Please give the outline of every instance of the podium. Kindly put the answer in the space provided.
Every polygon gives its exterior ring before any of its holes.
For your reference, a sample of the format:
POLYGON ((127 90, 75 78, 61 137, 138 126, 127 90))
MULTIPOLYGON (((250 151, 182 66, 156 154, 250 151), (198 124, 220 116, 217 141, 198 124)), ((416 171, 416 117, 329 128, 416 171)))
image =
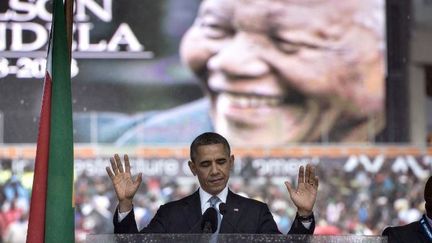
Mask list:
POLYGON ((220 234, 216 235, 206 234, 101 234, 99 235, 88 235, 86 239, 86 243, 139 243, 143 242, 160 243, 236 243, 240 242, 257 243, 301 243, 305 242, 310 243, 387 243, 387 237, 377 236, 358 236, 352 235, 336 236, 302 235, 280 235, 258 234, 220 234))

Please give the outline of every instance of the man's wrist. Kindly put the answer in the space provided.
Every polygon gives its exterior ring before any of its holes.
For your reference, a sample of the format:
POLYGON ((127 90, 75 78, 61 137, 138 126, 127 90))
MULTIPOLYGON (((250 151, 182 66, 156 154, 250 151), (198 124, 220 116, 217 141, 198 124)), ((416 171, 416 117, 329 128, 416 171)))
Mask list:
POLYGON ((122 201, 119 201, 119 206, 118 206, 120 214, 121 213, 131 211, 133 207, 133 204, 131 200, 126 200, 122 201))
POLYGON ((298 211, 297 214, 297 218, 302 222, 312 222, 314 218, 313 212, 308 213, 310 214, 305 214, 301 215, 298 211))
POLYGON ((298 209, 297 214, 299 216, 303 217, 307 217, 313 215, 313 211, 303 210, 298 209))

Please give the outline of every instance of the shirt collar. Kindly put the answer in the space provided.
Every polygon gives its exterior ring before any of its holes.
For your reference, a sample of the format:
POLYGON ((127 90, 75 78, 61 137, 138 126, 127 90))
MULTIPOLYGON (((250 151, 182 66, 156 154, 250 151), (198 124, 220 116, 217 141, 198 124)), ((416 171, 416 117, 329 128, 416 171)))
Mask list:
MULTIPOLYGON (((210 194, 204 190, 200 187, 199 190, 200 199, 202 212, 203 213, 210 205, 208 202, 208 201, 213 195, 210 194)), ((220 200, 220 203, 226 203, 226 201, 228 193, 228 187, 226 186, 220 193, 216 195, 220 200)))

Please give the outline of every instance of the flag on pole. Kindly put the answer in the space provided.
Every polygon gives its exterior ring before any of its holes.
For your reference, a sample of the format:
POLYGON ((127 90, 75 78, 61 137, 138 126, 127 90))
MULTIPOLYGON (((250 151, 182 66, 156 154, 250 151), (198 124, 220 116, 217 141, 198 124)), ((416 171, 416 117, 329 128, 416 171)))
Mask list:
POLYGON ((60 243, 74 243, 74 215, 73 192, 73 138, 70 63, 70 38, 67 33, 72 21, 66 19, 67 12, 62 0, 53 0, 53 15, 47 59, 47 65, 40 117, 35 164, 35 169, 29 219, 29 224, 27 236, 27 243, 60 243))

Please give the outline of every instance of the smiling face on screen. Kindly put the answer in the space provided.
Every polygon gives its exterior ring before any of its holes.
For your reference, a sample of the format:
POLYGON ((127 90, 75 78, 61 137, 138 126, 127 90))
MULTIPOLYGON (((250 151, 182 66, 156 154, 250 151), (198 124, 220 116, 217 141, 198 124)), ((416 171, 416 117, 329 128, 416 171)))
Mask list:
POLYGON ((350 131, 350 126, 359 124, 372 116, 377 117, 383 112, 384 100, 384 72, 382 42, 379 26, 359 20, 368 19, 364 16, 377 8, 371 1, 305 0, 205 0, 202 4, 195 22, 184 36, 181 47, 181 54, 184 61, 203 81, 212 102, 211 113, 216 131, 222 134, 233 143, 251 145, 274 145, 292 142, 311 142, 319 140, 322 133, 330 134, 341 126, 345 127, 341 135, 334 135, 336 140, 362 140, 364 135, 358 136, 354 130, 350 131))

